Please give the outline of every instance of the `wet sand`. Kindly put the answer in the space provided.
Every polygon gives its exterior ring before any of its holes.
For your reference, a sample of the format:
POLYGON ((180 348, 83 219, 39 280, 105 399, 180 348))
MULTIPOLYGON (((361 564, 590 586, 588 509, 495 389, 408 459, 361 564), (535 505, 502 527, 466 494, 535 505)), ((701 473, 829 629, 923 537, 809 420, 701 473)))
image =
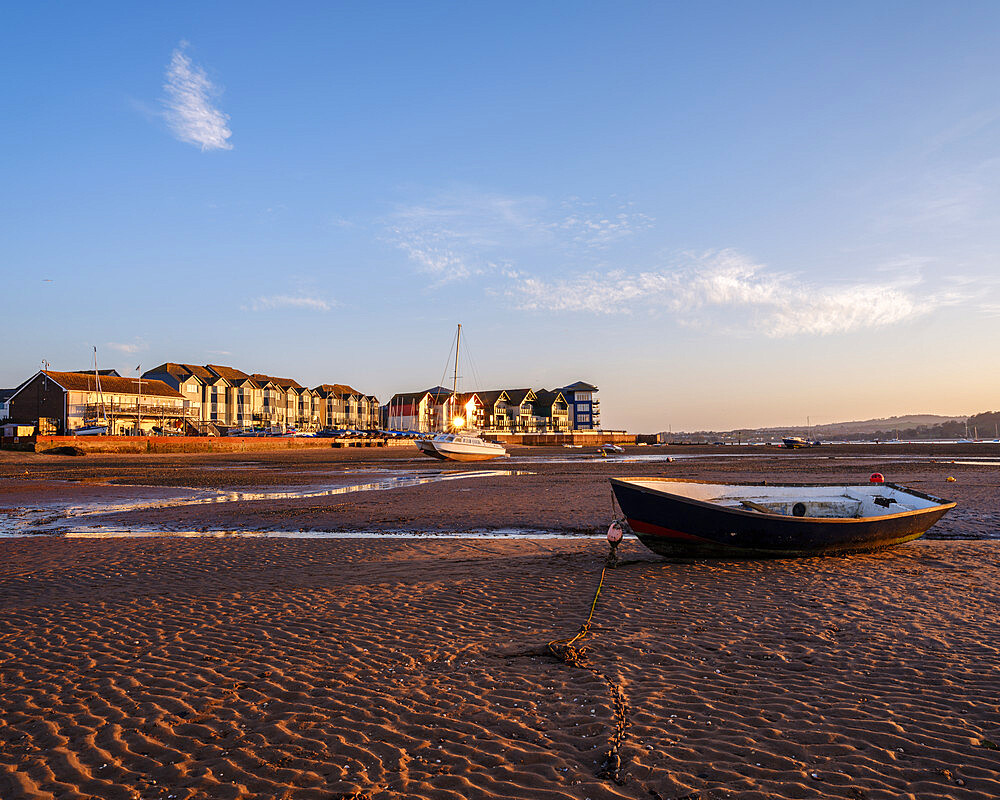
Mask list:
POLYGON ((273 492, 277 490, 315 492, 325 487, 367 484, 403 476, 478 473, 485 470, 511 473, 404 488, 318 497, 130 510, 86 519, 88 525, 173 531, 460 531, 500 529, 600 534, 614 515, 608 476, 660 475, 705 480, 839 481, 866 482, 871 472, 880 471, 890 480, 959 502, 959 506, 933 529, 932 536, 976 538, 1000 533, 1000 444, 911 447, 828 447, 797 451, 766 448, 630 448, 624 459, 605 459, 567 448, 512 448, 512 458, 477 464, 444 464, 413 454, 336 450, 265 454, 251 460, 244 455, 92 456, 77 458, 0 453, 0 512, 70 502, 119 504, 131 496, 147 502, 202 491, 273 492), (644 459, 675 457, 673 463, 644 459))
MULTIPOLYGON (((992 798, 1000 796, 1000 652, 1000 542, 921 540, 886 552, 851 557, 753 562, 665 562, 630 540, 622 546, 625 563, 607 575, 581 669, 549 656, 545 643, 574 634, 588 614, 607 546, 599 540, 339 540, 227 538, 72 539, 45 536, 0 539, 0 798, 655 798, 992 798), (625 723, 618 775, 598 776, 618 723, 625 723)), ((602 530, 611 514, 606 474, 669 474, 706 478, 855 479, 879 468, 888 478, 960 500, 957 535, 989 534, 998 513, 997 467, 883 461, 786 458, 767 454, 747 460, 630 464, 503 465, 537 474, 459 481, 349 496, 283 502, 275 509, 248 502, 195 509, 210 527, 304 524, 412 529, 493 528, 534 519, 539 529, 602 530)), ((414 469, 407 459, 322 459, 311 453, 244 469, 210 457, 193 465, 159 457, 104 463, 96 459, 0 458, 0 507, 43 504, 67 487, 80 500, 131 489, 316 486, 343 468, 414 469)), ((128 512, 170 519, 185 508, 128 512)))

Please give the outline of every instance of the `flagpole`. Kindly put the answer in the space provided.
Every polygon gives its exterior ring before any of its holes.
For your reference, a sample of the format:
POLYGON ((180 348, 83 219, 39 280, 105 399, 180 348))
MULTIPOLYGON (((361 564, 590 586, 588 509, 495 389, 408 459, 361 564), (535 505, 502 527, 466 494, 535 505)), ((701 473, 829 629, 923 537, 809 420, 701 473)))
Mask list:
POLYGON ((142 435, 141 426, 141 362, 136 369, 138 377, 138 388, 137 411, 137 435, 142 435))

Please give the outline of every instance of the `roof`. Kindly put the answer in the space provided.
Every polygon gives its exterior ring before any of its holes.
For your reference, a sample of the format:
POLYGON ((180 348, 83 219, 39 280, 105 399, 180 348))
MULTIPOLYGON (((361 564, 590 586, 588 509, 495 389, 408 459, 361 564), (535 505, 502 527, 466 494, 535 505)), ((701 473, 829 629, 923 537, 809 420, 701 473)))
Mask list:
POLYGON ((410 403, 422 400, 428 393, 426 390, 421 392, 401 393, 397 393, 393 395, 390 401, 390 404, 403 402, 410 403))
MULTIPOLYGON (((96 370, 102 376, 121 377, 117 370, 113 369, 96 370)), ((91 369, 86 370, 80 370, 74 371, 83 374, 94 374, 95 370, 91 369)))
POLYGON ((188 380, 193 377, 200 382, 205 382, 202 378, 194 374, 184 365, 171 362, 166 362, 143 373, 143 378, 158 374, 169 374, 180 383, 188 380))
POLYGON ((452 390, 441 386, 437 386, 426 390, 425 394, 429 394, 434 398, 436 402, 442 402, 453 394, 452 390))
POLYGON ((394 394, 390 402, 410 402, 422 400, 426 396, 430 395, 432 399, 435 403, 441 403, 452 395, 452 391, 444 387, 438 386, 429 389, 417 392, 407 392, 394 394))
MULTIPOLYGON (((101 389, 103 393, 126 394, 139 394, 139 384, 141 381, 141 394, 146 395, 151 395, 183 399, 182 395, 164 382, 157 380, 101 376, 101 389)), ((81 391, 96 391, 96 381, 93 373, 62 372, 47 370, 39 373, 48 377, 66 390, 81 391)))
POLYGON ((203 366, 188 364, 180 364, 179 366, 183 368, 193 375, 206 381, 211 381, 216 377, 210 370, 203 366))
POLYGON ((271 376, 264 374, 254 373, 251 377, 255 380, 262 382, 270 382, 283 389, 300 389, 304 388, 297 382, 289 378, 282 378, 271 376))
POLYGON ((249 381, 253 382, 251 376, 244 372, 235 368, 227 366, 210 364, 206 366, 208 370, 230 382, 240 382, 249 381))
POLYGON ((599 391, 597 387, 591 384, 581 381, 577 381, 576 383, 560 388, 560 391, 567 392, 571 392, 580 391, 584 392, 591 391, 599 391))
POLYGON ((525 389, 511 389, 505 390, 511 404, 514 405, 520 405, 527 399, 533 399, 533 394, 532 389, 529 388, 525 389), (532 394, 531 398, 527 396, 532 394))
POLYGON ((505 390, 490 390, 492 391, 478 392, 476 393, 485 407, 489 408, 493 408, 502 397, 508 399, 505 390))
POLYGON ((348 385, 342 384, 323 384, 314 388, 313 391, 326 395, 332 394, 339 397, 354 395, 360 397, 367 397, 364 394, 348 385))
POLYGON ((536 399, 535 404, 536 410, 549 409, 558 399, 562 398, 563 402, 566 402, 565 398, 559 390, 551 391, 542 389, 535 392, 536 399))
POLYGON ((4 402, 17 391, 17 387, 9 389, 0 389, 0 402, 4 402))

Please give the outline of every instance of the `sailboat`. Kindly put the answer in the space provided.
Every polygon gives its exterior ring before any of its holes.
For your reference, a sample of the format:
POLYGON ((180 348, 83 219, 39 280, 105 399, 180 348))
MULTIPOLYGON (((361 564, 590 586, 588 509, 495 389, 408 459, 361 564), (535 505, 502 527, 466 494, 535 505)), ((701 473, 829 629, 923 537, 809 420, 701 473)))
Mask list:
POLYGON ((94 350, 94 368, 99 414, 89 421, 85 419, 85 424, 81 427, 70 432, 75 436, 92 435, 107 435, 109 428, 106 415, 100 381, 100 375, 97 364, 97 351, 95 345, 94 350))
MULTIPOLYGON (((442 460, 462 461, 484 461, 506 456, 506 449, 502 444, 483 440, 473 428, 466 429, 467 419, 456 415, 448 423, 449 430, 428 439, 419 440, 417 444, 421 453, 442 460)), ((458 398, 457 387, 460 343, 462 325, 458 324, 452 394, 450 399, 456 403, 458 398)), ((450 401, 445 401, 445 409, 449 409, 450 401)))

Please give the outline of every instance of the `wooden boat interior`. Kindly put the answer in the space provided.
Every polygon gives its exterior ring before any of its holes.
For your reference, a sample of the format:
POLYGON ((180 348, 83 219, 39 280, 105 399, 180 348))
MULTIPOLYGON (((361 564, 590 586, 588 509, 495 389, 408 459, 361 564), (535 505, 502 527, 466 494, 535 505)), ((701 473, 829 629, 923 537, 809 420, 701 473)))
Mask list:
POLYGON ((931 508, 941 505, 936 499, 923 497, 885 484, 802 486, 773 485, 753 486, 702 483, 642 478, 630 479, 621 479, 635 486, 679 497, 708 503, 735 510, 795 517, 859 519, 884 516, 931 508))

